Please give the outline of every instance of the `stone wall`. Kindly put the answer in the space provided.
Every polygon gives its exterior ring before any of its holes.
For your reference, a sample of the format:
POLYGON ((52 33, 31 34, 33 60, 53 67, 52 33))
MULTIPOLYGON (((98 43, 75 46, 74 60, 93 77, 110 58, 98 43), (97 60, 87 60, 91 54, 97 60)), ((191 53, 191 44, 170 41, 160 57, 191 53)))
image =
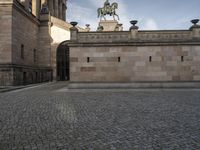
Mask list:
POLYGON ((12 22, 12 4, 8 3, 4 2, 6 3, 1 2, 0 5, 0 64, 9 63, 11 63, 11 44, 12 40, 11 38, 12 22))
MULTIPOLYGON (((27 65, 27 64, 31 66, 38 65, 38 61, 34 62, 34 49, 39 52, 38 47, 38 36, 39 26, 38 28, 39 23, 35 18, 26 12, 18 5, 14 5, 12 19, 12 63, 15 64, 23 65, 27 65), (24 58, 21 58, 21 45, 24 45, 24 58)), ((37 60, 39 59, 37 58, 36 58, 37 60)))
POLYGON ((90 32, 86 33, 75 30, 71 30, 71 41, 64 43, 70 47, 70 78, 71 82, 139 82, 182 81, 200 81, 200 25, 194 25, 188 30, 177 30, 143 31, 138 31, 138 27, 133 27, 130 31, 120 32, 90 32))
POLYGON ((46 33, 40 32, 40 23, 38 19, 24 8, 18 1, 10 1, 6 1, 0 2, 0 22, 1 20, 0 27, 0 82, 0 86, 15 85, 27 84, 41 82, 46 81, 50 81, 52 78, 51 66, 50 61, 50 41, 49 39, 49 43, 42 44, 42 45, 49 44, 48 55, 43 52, 47 51, 42 49, 41 48, 41 43, 39 43, 41 35, 43 34, 43 37, 51 38, 49 32, 46 33), (22 44, 24 48, 23 58, 21 50, 22 44), (37 79, 34 77, 37 73, 37 79))
POLYGON ((70 49, 70 78, 72 82, 117 82, 150 81, 200 81, 200 46, 117 46, 119 47, 113 46, 111 47, 105 46, 103 47, 78 47, 70 49))
POLYGON ((5 64, 7 64, 11 63, 12 57, 11 53, 12 49, 11 47, 12 39, 12 32, 11 34, 12 28, 12 1, 8 1, 2 0, 4 1, 0 1, 0 85, 9 85, 13 83, 13 74, 12 69, 8 68, 5 67, 5 64))
POLYGON ((42 82, 46 81, 50 81, 52 77, 51 73, 50 64, 50 35, 48 29, 49 26, 47 25, 46 29, 42 29, 44 28, 40 26, 41 23, 30 13, 24 10, 22 6, 15 3, 13 8, 12 27, 12 63, 11 67, 13 67, 14 71, 13 76, 14 74, 14 80, 13 84, 15 85, 28 84, 42 82), (21 54, 21 45, 24 45, 24 56, 22 59, 21 54), (45 48, 44 49, 45 45, 49 45, 49 47, 45 48), (44 40, 40 37, 45 37, 44 40), (45 40, 47 39, 48 41, 45 40), (40 43, 43 42, 42 44, 40 43), (34 53, 35 50, 35 55, 34 53))
POLYGON ((0 65, 0 86, 9 86, 13 84, 13 69, 12 68, 8 68, 2 65, 1 67, 0 65))

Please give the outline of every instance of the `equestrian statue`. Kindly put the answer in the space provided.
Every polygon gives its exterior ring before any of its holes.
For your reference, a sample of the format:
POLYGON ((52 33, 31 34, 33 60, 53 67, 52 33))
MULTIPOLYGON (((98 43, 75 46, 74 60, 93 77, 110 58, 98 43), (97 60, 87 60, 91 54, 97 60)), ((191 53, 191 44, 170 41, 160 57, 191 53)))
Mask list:
POLYGON ((119 21, 119 17, 116 13, 116 9, 118 9, 118 3, 114 2, 115 3, 110 4, 109 0, 106 0, 104 3, 104 7, 102 8, 98 8, 97 13, 98 11, 98 19, 99 17, 101 21, 103 17, 105 21, 106 19, 106 17, 104 16, 108 15, 113 16, 113 19, 116 20, 115 17, 116 16, 119 21))

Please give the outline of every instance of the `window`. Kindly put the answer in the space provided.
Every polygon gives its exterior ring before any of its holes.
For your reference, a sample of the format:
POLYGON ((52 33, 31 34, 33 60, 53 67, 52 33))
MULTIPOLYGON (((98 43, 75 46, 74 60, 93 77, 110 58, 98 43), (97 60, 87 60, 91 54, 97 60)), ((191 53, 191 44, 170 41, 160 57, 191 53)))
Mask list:
POLYGON ((90 61, 90 57, 87 57, 87 61, 89 64, 90 61))
POLYGON ((21 44, 21 59, 24 59, 24 46, 25 45, 21 44))
POLYGON ((119 56, 118 58, 118 62, 121 62, 121 58, 119 56))
POLYGON ((37 54, 36 49, 34 49, 33 54, 34 59, 33 57, 34 62, 38 61, 37 60, 37 55, 36 57, 37 54))
POLYGON ((149 62, 152 62, 152 56, 149 56, 149 62))
POLYGON ((181 60, 183 63, 184 60, 184 56, 181 56, 181 60))

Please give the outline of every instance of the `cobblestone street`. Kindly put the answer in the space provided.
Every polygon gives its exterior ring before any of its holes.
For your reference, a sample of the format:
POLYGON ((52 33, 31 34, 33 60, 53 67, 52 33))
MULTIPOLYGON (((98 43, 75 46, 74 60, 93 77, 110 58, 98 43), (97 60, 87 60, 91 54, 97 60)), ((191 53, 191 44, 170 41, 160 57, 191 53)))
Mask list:
POLYGON ((5 93, 0 93, 0 150, 78 150, 110 150, 172 150, 200 150, 200 90, 196 89, 164 89, 112 90, 74 90, 68 91, 64 83, 52 83, 32 88, 13 91, 5 93))

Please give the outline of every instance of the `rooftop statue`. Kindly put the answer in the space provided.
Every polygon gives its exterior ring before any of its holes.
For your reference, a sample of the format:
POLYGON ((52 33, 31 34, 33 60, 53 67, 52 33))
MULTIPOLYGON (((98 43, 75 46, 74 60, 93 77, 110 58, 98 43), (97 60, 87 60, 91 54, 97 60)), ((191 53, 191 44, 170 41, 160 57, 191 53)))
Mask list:
POLYGON ((99 17, 101 21, 103 16, 104 20, 106 20, 106 17, 104 16, 108 15, 113 16, 113 19, 116 20, 115 17, 116 16, 119 21, 119 17, 116 13, 116 9, 118 9, 118 3, 114 2, 115 3, 110 4, 109 0, 106 0, 104 3, 104 7, 102 8, 98 8, 97 13, 98 11, 98 19, 99 17))

